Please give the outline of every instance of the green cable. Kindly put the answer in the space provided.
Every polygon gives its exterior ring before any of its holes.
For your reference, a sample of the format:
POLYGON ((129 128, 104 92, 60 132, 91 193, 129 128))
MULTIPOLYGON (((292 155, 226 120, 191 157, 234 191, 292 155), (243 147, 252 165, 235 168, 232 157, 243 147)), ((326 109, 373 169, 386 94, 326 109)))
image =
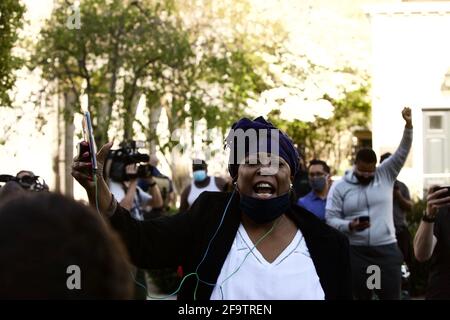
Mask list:
MULTIPOLYGON (((184 276, 177 289, 172 294, 159 298, 148 295, 148 288, 147 288, 136 280, 132 272, 130 272, 133 280, 136 284, 145 289, 147 293, 146 297, 155 300, 162 300, 166 299, 175 295, 180 291, 183 284, 188 277, 195 275, 197 280, 194 292, 194 301, 196 301, 196 296, 199 283, 200 279, 197 272, 191 273, 185 276, 184 276)), ((244 258, 243 262, 239 266, 236 270, 225 279, 220 286, 221 293, 223 298, 223 294, 222 287, 223 283, 233 276, 240 268, 243 264, 250 253, 255 249, 257 245, 269 235, 274 229, 277 224, 278 224, 279 220, 274 223, 270 230, 261 237, 247 254, 244 258)), ((98 181, 96 175, 94 171, 93 178, 95 189, 95 197, 96 209, 98 213, 102 216, 99 209, 98 198, 98 181)))
POLYGON ((197 273, 197 280, 194 292, 194 301, 196 301, 196 296, 199 283, 200 279, 197 273))
POLYGON ((93 178, 95 189, 95 196, 96 208, 97 212, 100 214, 101 218, 102 216, 99 209, 98 198, 98 183, 96 174, 94 172, 93 178))
MULTIPOLYGON (((158 300, 163 300, 175 295, 180 291, 183 284, 188 277, 195 275, 197 280, 194 292, 194 301, 196 301, 197 292, 200 279, 198 273, 194 272, 184 276, 181 282, 176 291, 169 295, 159 298, 148 295, 148 289, 142 284, 137 281, 132 272, 131 274, 134 282, 143 288, 147 291, 147 297, 151 299, 158 300)), ((272 226, 254 245, 244 258, 244 259, 237 269, 231 274, 220 284, 220 289, 223 301, 223 293, 222 286, 224 282, 230 279, 234 274, 238 272, 250 253, 272 232, 280 220, 277 220, 272 226)))
POLYGON ((130 272, 134 282, 138 285, 146 290, 147 294, 146 293, 147 298, 149 298, 155 300, 164 300, 175 295, 180 291, 183 284, 187 278, 193 275, 196 275, 198 279, 198 275, 195 273, 191 273, 185 276, 184 276, 177 289, 173 293, 166 296, 160 297, 153 297, 148 294, 148 288, 147 288, 142 284, 137 281, 134 276, 132 272, 130 272))

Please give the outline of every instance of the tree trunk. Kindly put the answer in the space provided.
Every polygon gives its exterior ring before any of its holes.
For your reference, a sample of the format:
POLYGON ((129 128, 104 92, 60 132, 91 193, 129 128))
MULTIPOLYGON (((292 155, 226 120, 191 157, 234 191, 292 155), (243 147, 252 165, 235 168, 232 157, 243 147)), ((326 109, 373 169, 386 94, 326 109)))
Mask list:
POLYGON ((61 125, 63 123, 62 105, 64 104, 63 97, 59 91, 59 87, 58 80, 56 80, 57 93, 54 102, 56 99, 56 137, 55 142, 56 144, 54 152, 53 163, 52 167, 54 175, 54 191, 57 193, 61 193, 61 181, 60 166, 61 156, 60 158, 61 150, 61 139, 63 132, 61 125))
POLYGON ((74 110, 76 103, 77 98, 72 92, 68 92, 65 96, 64 133, 64 192, 66 196, 73 197, 73 179, 71 175, 71 169, 72 163, 74 156, 73 150, 74 146, 73 139, 74 141, 74 110))
MULTIPOLYGON (((148 120, 149 120, 148 124, 147 137, 146 136, 148 145, 149 143, 150 150, 149 150, 152 155, 156 154, 156 147, 158 144, 157 132, 157 128, 162 110, 161 102, 157 101, 152 105, 148 105, 149 115, 148 120)), ((148 103, 149 99, 146 99, 147 103, 148 103)))
POLYGON ((124 101, 124 110, 126 110, 126 112, 124 116, 124 140, 127 141, 132 140, 134 136, 134 132, 133 125, 134 122, 136 117, 136 113, 139 101, 142 93, 138 90, 135 94, 133 94, 131 98, 124 101))
MULTIPOLYGON (((108 99, 103 99, 96 108, 97 110, 96 122, 94 125, 94 136, 97 147, 100 148, 104 144, 108 142, 108 132, 110 121, 109 121, 111 116, 110 107, 108 99)), ((89 102, 89 107, 91 108, 95 106, 89 102)), ((91 101, 91 99, 88 100, 91 101)))

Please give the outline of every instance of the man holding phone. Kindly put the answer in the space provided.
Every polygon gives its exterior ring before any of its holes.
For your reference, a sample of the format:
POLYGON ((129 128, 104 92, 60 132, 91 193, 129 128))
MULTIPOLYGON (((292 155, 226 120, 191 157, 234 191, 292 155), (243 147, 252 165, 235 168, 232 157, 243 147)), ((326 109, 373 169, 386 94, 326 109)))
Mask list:
POLYGON ((450 299, 450 202, 450 186, 442 187, 438 187, 434 186, 429 189, 427 199, 427 204, 425 212, 414 239, 414 252, 418 261, 423 262, 431 259, 430 270, 426 295, 426 299, 450 299))
POLYGON ((377 167, 377 158, 375 152, 371 149, 362 149, 358 151, 353 169, 347 171, 343 179, 333 184, 327 198, 326 211, 326 219, 327 223, 346 234, 350 242, 350 257, 352 270, 353 294, 356 299, 371 300, 374 288, 378 297, 383 300, 389 300, 400 299, 401 287, 401 267, 403 258, 397 244, 392 213, 393 207, 393 191, 394 183, 407 158, 411 147, 413 134, 411 110, 404 107, 402 114, 405 124, 402 141, 394 154, 377 167), (369 270, 373 270, 374 265, 381 271, 379 285, 373 288, 368 286, 368 278, 372 275, 369 270))

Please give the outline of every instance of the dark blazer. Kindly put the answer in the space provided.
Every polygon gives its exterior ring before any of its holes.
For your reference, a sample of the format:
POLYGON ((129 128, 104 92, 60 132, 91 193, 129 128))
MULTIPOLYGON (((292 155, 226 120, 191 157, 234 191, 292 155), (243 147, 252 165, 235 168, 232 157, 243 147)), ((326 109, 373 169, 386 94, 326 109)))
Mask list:
MULTIPOLYGON (((133 264, 140 268, 153 269, 182 266, 185 274, 195 273, 198 267, 199 282, 195 298, 194 293, 197 282, 196 275, 192 275, 187 278, 178 295, 178 299, 197 300, 209 300, 222 267, 234 240, 240 223, 239 196, 236 192, 231 200, 231 193, 215 192, 203 192, 188 211, 171 217, 163 217, 142 222, 134 220, 127 211, 119 206, 110 219, 112 226, 122 237, 128 250, 133 264), (224 218, 223 213, 227 204, 230 204, 224 218), (211 240, 208 253, 204 258, 207 247, 211 240), (215 238, 211 241, 216 232, 215 238)), ((349 247, 347 238, 338 231, 327 225, 307 210, 295 205, 287 214, 296 223, 304 237, 327 300, 334 299, 351 299, 351 275, 349 259, 349 247)))

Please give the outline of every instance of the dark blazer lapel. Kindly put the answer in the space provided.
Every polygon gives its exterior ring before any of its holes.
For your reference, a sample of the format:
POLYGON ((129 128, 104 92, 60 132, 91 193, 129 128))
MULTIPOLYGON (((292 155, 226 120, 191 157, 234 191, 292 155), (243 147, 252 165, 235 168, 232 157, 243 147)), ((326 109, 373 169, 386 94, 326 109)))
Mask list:
MULTIPOLYGON (((199 269, 198 273, 201 280, 205 281, 211 284, 215 284, 217 280, 226 258, 230 250, 240 224, 240 218, 239 197, 237 193, 234 196, 225 216, 223 223, 211 245, 206 257, 199 269)), ((214 286, 200 282, 198 290, 198 299, 209 299, 212 293, 214 286)), ((220 216, 216 226, 210 226, 213 231, 212 236, 219 225, 222 214, 220 216)), ((225 206, 229 199, 229 196, 223 207, 225 210, 225 206)), ((209 244, 205 243, 205 248, 209 244)), ((217 204, 211 204, 216 206, 217 204)))
MULTIPOLYGON (((337 259, 336 258, 340 251, 338 239, 335 232, 312 214, 303 208, 294 206, 288 214, 293 220, 299 228, 303 235, 320 280, 323 289, 325 293, 325 298, 331 298, 336 295, 337 285, 337 281, 333 280, 336 275, 335 271, 337 259)), ((197 299, 204 300, 209 299, 211 295, 226 258, 230 250, 236 235, 240 222, 239 196, 235 195, 226 214, 222 225, 211 245, 207 255, 200 267, 198 273, 201 281, 200 281, 197 292, 197 299)), ((217 225, 211 226, 212 236, 216 230, 220 222, 221 214, 218 220, 212 219, 217 225)), ((228 197, 224 204, 211 203, 211 206, 219 206, 224 208, 229 199, 228 197)), ((209 240, 204 244, 206 248, 209 240)))
POLYGON ((296 205, 291 211, 290 215, 294 222, 296 223, 303 235, 320 280, 321 284, 326 296, 332 295, 336 288, 331 282, 334 277, 334 269, 336 266, 336 255, 340 252, 338 239, 335 234, 331 229, 305 209, 296 205))

